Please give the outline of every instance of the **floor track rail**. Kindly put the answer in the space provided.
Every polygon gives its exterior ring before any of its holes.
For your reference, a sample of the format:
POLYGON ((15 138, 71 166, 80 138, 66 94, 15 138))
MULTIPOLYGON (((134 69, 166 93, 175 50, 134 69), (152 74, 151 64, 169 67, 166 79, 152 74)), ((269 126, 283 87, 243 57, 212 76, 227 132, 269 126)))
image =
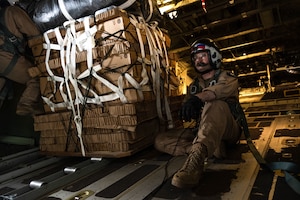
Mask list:
MULTIPOLYGON (((15 169, 0 176, 0 190, 1 192, 0 199, 6 200, 10 200, 38 199, 68 184, 100 170, 111 162, 109 159, 97 159, 89 158, 84 159, 80 158, 79 159, 75 158, 65 158, 49 157, 43 156, 39 160, 35 160, 35 163, 21 166, 17 169, 15 169), (57 170, 57 164, 64 163, 65 167, 57 170), (78 162, 70 167, 66 165, 70 164, 76 162, 78 162), (3 192, 4 189, 8 192, 3 192), (53 172, 54 169, 58 171, 53 172), (50 172, 46 173, 48 169, 50 172)), ((3 158, 0 166, 6 166, 7 162, 18 163, 29 157, 25 153, 32 152, 31 154, 35 154, 36 150, 23 151, 17 155, 10 156, 10 158, 3 158)))

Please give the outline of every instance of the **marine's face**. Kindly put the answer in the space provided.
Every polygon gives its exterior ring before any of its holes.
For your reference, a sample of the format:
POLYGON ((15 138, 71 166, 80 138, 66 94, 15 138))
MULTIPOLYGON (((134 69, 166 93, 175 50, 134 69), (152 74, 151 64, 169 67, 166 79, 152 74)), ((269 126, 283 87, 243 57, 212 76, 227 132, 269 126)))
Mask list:
POLYGON ((193 58, 194 64, 195 67, 197 71, 202 72, 203 72, 211 68, 209 60, 209 56, 208 52, 199 52, 195 54, 193 58))

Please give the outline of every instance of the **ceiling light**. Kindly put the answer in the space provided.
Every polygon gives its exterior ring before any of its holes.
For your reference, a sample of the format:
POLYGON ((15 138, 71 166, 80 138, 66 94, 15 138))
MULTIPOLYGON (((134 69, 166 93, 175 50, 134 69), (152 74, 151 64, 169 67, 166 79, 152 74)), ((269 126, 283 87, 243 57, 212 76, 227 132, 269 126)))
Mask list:
POLYGON ((162 5, 167 4, 173 1, 171 0, 158 0, 157 3, 158 5, 162 5))
POLYGON ((176 4, 170 4, 165 6, 159 7, 159 10, 162 16, 165 12, 167 12, 173 9, 175 5, 176 4))

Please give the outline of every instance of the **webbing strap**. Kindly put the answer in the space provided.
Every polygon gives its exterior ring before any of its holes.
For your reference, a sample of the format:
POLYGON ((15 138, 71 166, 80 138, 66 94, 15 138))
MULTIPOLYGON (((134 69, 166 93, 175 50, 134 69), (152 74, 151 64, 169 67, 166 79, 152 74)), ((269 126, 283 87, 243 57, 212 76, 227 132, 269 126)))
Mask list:
POLYGON ((75 20, 73 18, 67 10, 63 0, 58 0, 58 4, 61 11, 63 15, 64 15, 66 19, 71 20, 75 20))
POLYGON ((250 150, 255 158, 262 168, 268 169, 272 171, 277 170, 281 170, 284 172, 285 176, 285 180, 288 185, 298 194, 300 194, 300 184, 299 180, 292 175, 293 173, 296 177, 300 171, 300 167, 294 163, 290 162, 271 162, 269 163, 263 158, 254 145, 250 136, 250 135, 246 118, 244 113, 241 108, 241 112, 243 113, 243 116, 241 120, 243 128, 243 131, 245 136, 250 150))
MULTIPOLYGON (((130 21, 136 28, 137 33, 140 44, 142 59, 142 63, 143 69, 146 64, 151 65, 151 76, 153 81, 152 86, 153 84, 153 91, 156 97, 156 104, 158 116, 161 120, 165 120, 162 113, 162 102, 165 107, 166 115, 167 116, 168 128, 173 128, 174 126, 172 118, 168 100, 166 95, 164 91, 164 86, 163 81, 169 81, 167 80, 162 80, 160 75, 163 70, 168 74, 169 64, 166 46, 165 43, 165 39, 162 33, 158 27, 156 23, 149 24, 145 22, 145 20, 141 17, 136 18, 134 15, 130 15, 130 21), (150 62, 145 56, 145 50, 140 31, 140 29, 145 31, 150 54, 150 62), (161 62, 160 58, 165 58, 165 63, 161 62)), ((148 82, 148 79, 144 79, 140 84, 148 82)), ((146 69, 142 74, 145 73, 146 75, 146 69)))
MULTIPOLYGON (((54 93, 47 98, 43 97, 44 101, 49 105, 52 111, 54 111, 56 107, 66 107, 71 110, 74 118, 73 120, 76 126, 77 133, 80 143, 82 155, 85 156, 85 150, 82 137, 82 124, 80 104, 86 105, 84 101, 89 99, 85 98, 79 88, 79 84, 82 83, 77 80, 76 67, 76 52, 78 48, 81 51, 86 50, 87 54, 86 53, 87 67, 90 72, 93 67, 93 59, 92 50, 94 46, 94 34, 96 33, 97 29, 95 25, 90 28, 90 17, 83 18, 84 31, 80 32, 76 32, 75 24, 78 22, 74 20, 70 20, 64 23, 66 31, 64 38, 61 34, 59 27, 48 31, 44 33, 44 37, 45 41, 44 47, 46 50, 46 56, 45 61, 46 69, 53 83, 53 87, 54 93), (60 61, 61 67, 63 71, 63 77, 54 74, 51 69, 49 65, 50 54, 51 50, 56 50, 60 52, 60 61), (54 104, 51 100, 54 96, 57 90, 57 84, 58 82, 58 88, 63 99, 64 103, 54 104), (56 36, 57 44, 52 44, 48 36, 49 32, 54 32, 55 36, 56 36)), ((101 104, 97 95, 96 98, 93 102, 101 104)), ((82 88, 89 88, 86 84, 82 88)))
POLYGON ((18 39, 14 34, 9 31, 5 22, 5 16, 4 18, 5 12, 6 9, 1 9, 0 12, 0 26, 1 30, 5 33, 9 40, 9 41, 15 45, 15 44, 18 39))
POLYGON ((19 54, 14 54, 13 58, 12 59, 5 69, 4 72, 0 73, 0 76, 7 76, 12 70, 16 64, 18 60, 19 56, 20 58, 19 54))
MULTIPOLYGON (((147 41, 149 45, 149 49, 151 58, 151 74, 153 81, 153 91, 156 97, 156 103, 158 116, 161 120, 165 120, 164 119, 162 112, 162 108, 161 95, 163 95, 163 102, 165 106, 166 114, 167 116, 168 128, 173 128, 173 123, 169 106, 166 95, 164 91, 164 84, 162 84, 163 81, 160 76, 162 71, 164 71, 168 74, 168 69, 167 71, 168 66, 163 66, 161 62, 160 63, 160 58, 165 56, 164 51, 166 51, 165 47, 164 50, 161 45, 161 40, 164 44, 165 40, 161 38, 163 37, 159 37, 159 32, 157 27, 156 25, 158 24, 147 24, 143 18, 139 16, 138 21, 141 25, 142 24, 145 29, 147 41)), ((164 57, 167 61, 168 57, 168 56, 164 57)), ((165 62, 168 63, 168 61, 165 62)))
POLYGON ((134 3, 135 3, 136 0, 128 0, 122 4, 119 6, 117 6, 121 9, 125 9, 129 7, 134 3))
MULTIPOLYGON (((4 20, 5 9, 1 9, 0 14, 0 27, 1 29, 6 35, 9 39, 12 44, 13 42, 14 49, 16 49, 16 52, 18 52, 15 46, 15 41, 19 40, 17 38, 17 37, 10 32, 5 25, 5 18, 4 20)), ((15 54, 14 55, 12 59, 5 69, 4 72, 0 73, 1 76, 6 76, 10 73, 17 62, 18 58, 20 57, 18 53, 13 53, 15 54)), ((3 41, 6 42, 8 41, 3 41)))
POLYGON ((149 10, 149 14, 146 19, 146 22, 150 21, 152 17, 153 13, 153 5, 152 0, 148 0, 149 7, 148 5, 149 10))
POLYGON ((148 85, 149 79, 147 72, 147 67, 151 67, 151 74, 153 82, 151 91, 155 92, 157 103, 157 109, 159 113, 159 117, 163 119, 161 104, 163 98, 170 129, 173 124, 167 96, 164 93, 164 84, 162 84, 161 72, 164 71, 168 74, 169 63, 166 49, 165 40, 162 32, 158 29, 157 24, 147 24, 142 18, 136 19, 132 14, 129 18, 131 23, 135 26, 137 35, 137 41, 139 44, 141 54, 137 56, 136 63, 129 64, 123 66, 121 71, 116 68, 110 68, 110 62, 112 62, 110 55, 125 54, 129 53, 130 44, 125 37, 125 31, 131 34, 128 30, 129 25, 113 33, 108 30, 104 30, 101 38, 111 40, 115 42, 109 42, 101 46, 103 49, 96 50, 95 45, 95 40, 94 36, 98 30, 103 30, 104 24, 90 25, 90 16, 75 20, 66 21, 63 25, 65 34, 63 37, 59 27, 48 31, 44 33, 45 42, 43 46, 46 51, 45 65, 49 76, 48 83, 53 85, 53 93, 47 97, 42 97, 53 111, 60 107, 66 107, 72 111, 78 135, 81 145, 82 154, 85 155, 82 139, 82 125, 81 121, 83 116, 79 108, 81 104, 91 103, 101 105, 105 102, 119 99, 124 103, 128 102, 127 98, 124 93, 125 91, 124 79, 137 91, 140 100, 144 99, 143 91, 150 91, 151 87, 148 85), (90 88, 90 86, 85 79, 87 77, 95 79, 110 89, 111 93, 98 95, 94 88, 90 88), (56 75, 57 73, 53 72, 49 64, 51 51, 55 51, 60 53, 59 65, 63 71, 63 75, 56 75), (77 51, 85 51, 87 69, 81 73, 76 67, 76 59, 77 51), (137 81, 129 71, 137 63, 141 64, 141 81, 137 81), (98 73, 100 70, 119 74, 116 84, 103 77, 103 73, 98 73), (146 36, 149 47, 151 59, 146 58, 144 42, 141 31, 146 31, 146 36), (93 49, 106 54, 101 59, 94 63, 93 56, 93 49), (51 100, 55 98, 56 92, 59 92, 63 100, 63 103, 55 103, 51 100), (75 26, 78 21, 83 22, 84 27, 84 31, 77 31, 75 26), (55 34, 56 40, 50 41, 49 36, 55 34), (82 91, 86 91, 87 96, 82 94, 82 91), (167 60, 161 63, 162 58, 167 60))

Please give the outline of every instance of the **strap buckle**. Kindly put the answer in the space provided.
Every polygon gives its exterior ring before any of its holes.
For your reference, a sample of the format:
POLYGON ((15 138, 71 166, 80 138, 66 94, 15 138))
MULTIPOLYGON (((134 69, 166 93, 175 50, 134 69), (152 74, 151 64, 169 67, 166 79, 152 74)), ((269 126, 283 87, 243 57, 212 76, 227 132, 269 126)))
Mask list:
POLYGON ((10 37, 8 38, 10 42, 15 43, 18 41, 17 37, 15 36, 10 37))

